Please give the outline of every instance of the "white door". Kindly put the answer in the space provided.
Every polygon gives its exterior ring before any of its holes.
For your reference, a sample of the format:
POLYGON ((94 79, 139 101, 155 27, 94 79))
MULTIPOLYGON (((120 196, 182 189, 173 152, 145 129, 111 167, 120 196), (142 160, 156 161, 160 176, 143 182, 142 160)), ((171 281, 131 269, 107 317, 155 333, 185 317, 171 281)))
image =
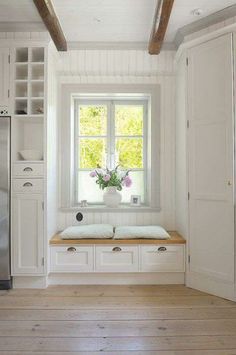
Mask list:
POLYGON ((1 111, 8 107, 8 103, 9 97, 8 98, 9 82, 9 75, 10 71, 9 70, 10 66, 9 61, 9 48, 0 48, 0 79, 1 77, 0 84, 0 111, 1 111))
POLYGON ((188 141, 189 191, 190 195, 189 204, 189 232, 190 236, 189 247, 190 262, 187 277, 187 285, 210 293, 230 299, 234 299, 234 210, 233 187, 234 178, 233 169, 234 156, 233 93, 233 70, 232 35, 228 34, 199 45, 189 50, 188 82, 188 116, 189 120, 188 141))
POLYGON ((40 194, 13 194, 12 203, 12 275, 22 275, 43 274, 44 270, 43 247, 43 196, 40 194))

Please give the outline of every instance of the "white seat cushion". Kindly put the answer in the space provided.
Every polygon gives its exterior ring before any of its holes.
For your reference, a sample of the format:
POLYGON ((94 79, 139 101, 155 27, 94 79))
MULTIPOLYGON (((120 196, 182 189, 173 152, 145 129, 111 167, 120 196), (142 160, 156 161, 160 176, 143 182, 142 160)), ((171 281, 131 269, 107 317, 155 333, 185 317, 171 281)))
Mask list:
POLYGON ((120 227, 116 227, 115 232, 114 239, 143 239, 141 238, 148 239, 170 239, 170 235, 165 231, 165 229, 159 226, 118 226, 120 227))
POLYGON ((104 238, 105 239, 112 238, 114 234, 113 231, 113 226, 108 224, 94 224, 90 225, 73 226, 66 228, 62 233, 61 231, 60 235, 62 239, 87 239, 91 238, 92 239, 104 238))

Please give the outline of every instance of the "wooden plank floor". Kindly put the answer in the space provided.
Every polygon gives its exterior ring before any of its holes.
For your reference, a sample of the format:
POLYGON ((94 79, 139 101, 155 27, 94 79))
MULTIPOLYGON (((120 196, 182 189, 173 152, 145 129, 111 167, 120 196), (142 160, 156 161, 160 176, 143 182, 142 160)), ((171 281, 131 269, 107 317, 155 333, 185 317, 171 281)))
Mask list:
POLYGON ((22 290, 0 291, 0 355, 40 355, 87 355, 103 354, 108 355, 153 355, 198 355, 202 354, 227 355, 236 355, 236 303, 219 298, 187 288, 181 285, 166 285, 164 286, 52 286, 45 290, 22 290))

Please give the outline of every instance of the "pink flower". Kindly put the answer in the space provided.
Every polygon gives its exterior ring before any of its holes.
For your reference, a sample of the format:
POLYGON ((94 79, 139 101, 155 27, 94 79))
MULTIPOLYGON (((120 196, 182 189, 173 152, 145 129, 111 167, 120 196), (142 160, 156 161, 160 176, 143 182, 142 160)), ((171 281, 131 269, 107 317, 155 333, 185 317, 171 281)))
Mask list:
POLYGON ((126 187, 130 187, 132 185, 132 181, 130 177, 128 175, 126 176, 125 177, 123 181, 123 183, 126 187))
POLYGON ((91 176, 89 177, 94 177, 98 174, 94 171, 93 171, 92 172, 91 171, 89 175, 91 176))
POLYGON ((104 175, 103 180, 106 182, 108 182, 110 179, 111 178, 109 174, 105 174, 107 175, 104 175))

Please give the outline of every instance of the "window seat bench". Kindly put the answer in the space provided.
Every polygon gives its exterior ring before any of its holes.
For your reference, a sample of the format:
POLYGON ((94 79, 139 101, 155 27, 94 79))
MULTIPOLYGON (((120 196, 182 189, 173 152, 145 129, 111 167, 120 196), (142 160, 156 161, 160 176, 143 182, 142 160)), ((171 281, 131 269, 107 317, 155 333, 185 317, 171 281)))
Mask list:
POLYGON ((185 245, 186 241, 176 232, 167 232, 171 235, 171 239, 166 240, 148 239, 94 239, 62 240, 57 233, 50 241, 50 272, 53 273, 149 273, 157 273, 161 272, 172 273, 184 273, 185 269, 185 245))

